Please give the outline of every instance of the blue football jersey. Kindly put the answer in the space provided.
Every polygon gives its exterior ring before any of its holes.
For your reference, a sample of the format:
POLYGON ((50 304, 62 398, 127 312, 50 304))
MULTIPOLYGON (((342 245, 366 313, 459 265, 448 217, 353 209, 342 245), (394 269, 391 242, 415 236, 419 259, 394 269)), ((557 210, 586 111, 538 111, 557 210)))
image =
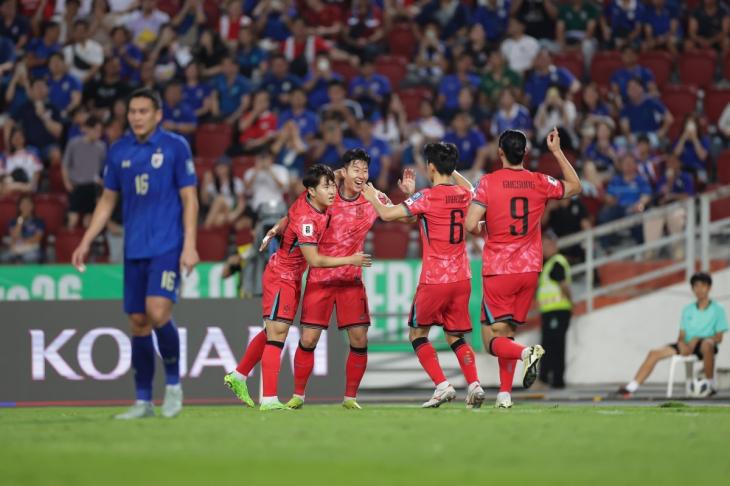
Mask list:
POLYGON ((125 246, 125 258, 130 259, 150 258, 183 248, 184 230, 182 215, 182 203, 179 193, 180 189, 197 184, 194 162, 188 142, 181 136, 158 128, 145 143, 140 143, 133 134, 127 134, 112 146, 108 153, 104 174, 104 183, 106 188, 120 193, 123 211, 125 246))

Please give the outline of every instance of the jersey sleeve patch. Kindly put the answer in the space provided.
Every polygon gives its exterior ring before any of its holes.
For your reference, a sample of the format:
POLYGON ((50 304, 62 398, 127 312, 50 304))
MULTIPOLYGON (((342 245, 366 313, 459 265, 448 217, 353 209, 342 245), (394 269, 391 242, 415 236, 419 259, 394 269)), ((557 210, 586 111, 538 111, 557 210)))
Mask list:
POLYGON ((411 206, 417 201, 423 197, 423 193, 419 191, 419 192, 414 193, 414 194, 404 201, 404 204, 409 207, 411 206))

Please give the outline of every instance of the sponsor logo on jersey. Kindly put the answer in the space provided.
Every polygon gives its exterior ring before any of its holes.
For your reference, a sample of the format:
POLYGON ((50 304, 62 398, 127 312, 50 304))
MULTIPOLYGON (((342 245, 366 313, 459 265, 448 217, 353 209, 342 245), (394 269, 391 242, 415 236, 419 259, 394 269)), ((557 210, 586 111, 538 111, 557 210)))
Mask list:
POLYGON ((130 168, 131 166, 131 160, 123 160, 121 164, 121 167, 124 168, 130 168))
POLYGON ((558 184, 558 181, 554 178, 551 176, 547 176, 547 179, 549 183, 555 186, 559 185, 558 184))
POLYGON ((151 164, 153 168, 157 169, 161 167, 164 161, 164 156, 160 149, 158 148, 156 153, 153 154, 151 158, 151 164))
POLYGON ((313 225, 309 223, 306 223, 302 225, 302 234, 305 236, 312 236, 313 234, 313 225))
POLYGON ((416 192, 416 193, 407 199, 406 198, 405 205, 410 206, 424 195, 420 192, 416 192))

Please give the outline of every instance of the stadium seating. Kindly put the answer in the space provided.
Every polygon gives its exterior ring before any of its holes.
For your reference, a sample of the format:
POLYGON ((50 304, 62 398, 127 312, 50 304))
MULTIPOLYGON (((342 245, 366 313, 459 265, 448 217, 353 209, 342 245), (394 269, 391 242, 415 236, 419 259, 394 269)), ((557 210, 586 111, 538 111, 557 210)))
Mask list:
POLYGON ((723 63, 724 69, 723 74, 723 78, 726 80, 730 80, 730 50, 725 56, 723 63))
POLYGON ((401 224, 394 224, 385 226, 378 225, 373 228, 373 257, 380 259, 401 259, 407 256, 410 237, 410 226, 401 224))
POLYGON ((553 55, 554 65, 568 69, 577 79, 582 80, 584 79, 584 60, 582 55, 576 51, 568 51, 564 53, 553 55))
POLYGON ((5 197, 0 200, 0 236, 5 235, 7 231, 9 223, 16 217, 17 211, 17 203, 14 198, 5 197))
POLYGON ((657 85, 660 90, 669 82, 673 68, 673 64, 671 56, 667 51, 650 51, 640 54, 639 59, 639 64, 649 69, 653 73, 657 85))
POLYGON ((702 88, 708 87, 712 84, 717 60, 717 56, 714 51, 708 50, 706 51, 694 51, 685 53, 681 55, 678 61, 678 66, 680 79, 683 84, 692 85, 702 88))
POLYGON ((400 56, 389 56, 387 55, 378 57, 375 64, 376 71, 389 79, 392 89, 397 90, 401 82, 406 77, 408 60, 400 56))
POLYGON ((590 72, 590 76, 592 80, 602 87, 608 87, 610 83, 610 79, 614 72, 623 66, 620 53, 616 51, 597 52, 591 61, 590 72))
POLYGON ((348 61, 342 60, 332 60, 332 70, 343 77, 346 83, 350 84, 349 83, 353 78, 359 74, 359 70, 348 61))
POLYGON ((704 110, 709 122, 712 124, 717 124, 722 113, 726 106, 730 105, 730 89, 710 88, 706 90, 704 100, 704 110))
POLYGON ((70 263, 73 252, 80 243, 83 236, 83 231, 79 229, 73 230, 60 229, 56 235, 54 247, 55 249, 55 261, 58 263, 70 263))
POLYGON ((220 229, 209 229, 199 228, 197 235, 197 248, 201 261, 220 261, 226 258, 228 250, 228 228, 220 229))
POLYGON ((232 140, 232 129, 230 125, 224 124, 203 124, 198 127, 195 133, 195 143, 196 155, 199 157, 216 159, 225 153, 231 144, 232 140))
POLYGON ((255 158, 250 156, 243 156, 241 157, 237 157, 232 160, 232 172, 233 176, 242 179, 246 171, 251 168, 255 165, 255 158))
POLYGON ((397 25, 387 34, 387 42, 390 54, 403 57, 410 60, 415 55, 417 44, 417 39, 412 28, 407 24, 400 24, 402 25, 397 25))
POLYGON ((235 237, 235 242, 236 246, 239 246, 253 242, 254 238, 252 231, 248 228, 244 228, 236 232, 235 237))
POLYGON ((34 197, 35 209, 35 215, 44 222, 46 235, 56 235, 63 227, 65 214, 67 207, 65 194, 61 195, 51 194, 39 194, 34 197))
POLYGON ((662 91, 661 98, 663 102, 675 118, 674 122, 669 132, 671 138, 675 138, 681 129, 685 115, 696 111, 698 97, 696 89, 691 86, 673 85, 669 85, 662 91))
POLYGON ((195 157, 195 166, 196 174, 199 183, 201 182, 205 173, 213 169, 215 163, 215 159, 208 159, 199 157, 195 157))
POLYGON ((408 121, 413 121, 419 118, 420 114, 420 106, 422 101, 429 98, 431 95, 431 91, 426 88, 409 88, 399 91, 398 93, 404 108, 408 121))
POLYGON ((562 173, 559 164, 555 159, 550 153, 545 153, 540 156, 537 163, 536 171, 555 177, 560 177, 562 173))
POLYGON ((718 155, 716 163, 717 165, 717 182, 722 185, 730 185, 730 149, 724 151, 718 155))
POLYGON ((48 170, 48 176, 49 188, 50 192, 55 193, 61 194, 66 192, 63 180, 61 165, 52 165, 48 170))

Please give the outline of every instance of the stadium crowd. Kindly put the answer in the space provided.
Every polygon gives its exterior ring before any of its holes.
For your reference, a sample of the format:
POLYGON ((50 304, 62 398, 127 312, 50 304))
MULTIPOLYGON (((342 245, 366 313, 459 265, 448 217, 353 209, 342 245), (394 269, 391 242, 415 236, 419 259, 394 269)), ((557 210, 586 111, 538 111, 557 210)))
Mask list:
MULTIPOLYGON (((249 242, 262 204, 287 202, 300 190, 303 168, 316 161, 337 167, 341 154, 358 145, 371 154, 370 177, 379 189, 402 201, 395 184, 404 167, 416 169, 419 187, 426 184, 421 146, 437 139, 457 144, 461 157, 460 171, 473 180, 498 166, 496 139, 507 128, 523 129, 531 140, 530 168, 552 174, 560 174, 543 140, 556 125, 567 153, 581 175, 585 191, 581 198, 551 203, 543 222, 560 236, 692 195, 720 183, 730 183, 730 88, 730 9, 726 1, 630 0, 373 0, 332 1, 314 0, 0 0, 0 232, 4 238, 2 259, 9 262, 67 261, 94 207, 107 148, 125 133, 125 96, 138 87, 156 87, 164 97, 163 127, 186 136, 194 150, 203 215, 200 222, 202 258, 221 260, 230 241, 249 242), (45 252, 49 236, 53 236, 55 252, 45 252)), ((121 214, 116 214, 96 252, 96 261, 120 260, 121 214)), ((637 241, 682 229, 686 215, 675 214, 657 227, 632 232, 637 241)))

